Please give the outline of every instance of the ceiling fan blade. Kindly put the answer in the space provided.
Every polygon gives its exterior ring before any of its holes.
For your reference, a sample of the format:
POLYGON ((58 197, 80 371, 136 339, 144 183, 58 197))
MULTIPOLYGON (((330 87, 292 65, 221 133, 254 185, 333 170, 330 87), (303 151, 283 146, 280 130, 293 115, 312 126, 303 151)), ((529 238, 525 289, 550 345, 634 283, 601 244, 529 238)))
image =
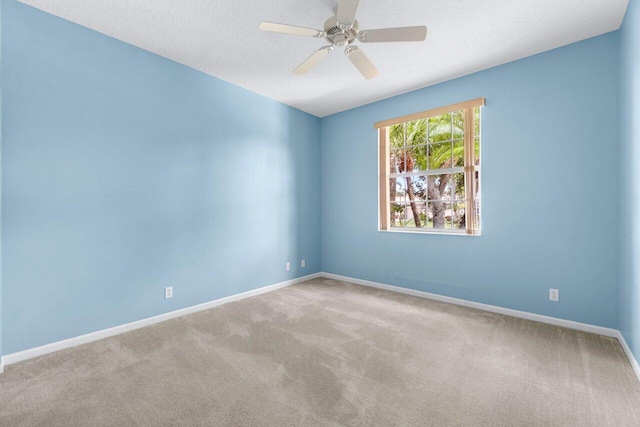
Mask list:
POLYGON ((345 50, 345 54, 358 69, 361 73, 366 79, 372 79, 378 75, 378 71, 375 67, 365 55, 358 47, 354 46, 350 46, 345 50))
POLYGON ((324 32, 319 30, 283 24, 268 22, 260 22, 259 29, 266 31, 274 32, 293 35, 313 37, 324 37, 324 32))
POLYGON ((422 41, 426 40, 427 30, 426 26, 415 26, 413 27, 389 28, 384 29, 362 30, 358 33, 358 40, 364 43, 391 42, 403 42, 422 41))
POLYGON ((319 62, 333 51, 333 46, 326 46, 321 48, 313 54, 293 71, 294 74, 301 75, 305 74, 318 64, 319 62))
POLYGON ((356 14, 360 1, 361 0, 339 0, 336 16, 339 23, 345 26, 349 27, 354 24, 356 14))

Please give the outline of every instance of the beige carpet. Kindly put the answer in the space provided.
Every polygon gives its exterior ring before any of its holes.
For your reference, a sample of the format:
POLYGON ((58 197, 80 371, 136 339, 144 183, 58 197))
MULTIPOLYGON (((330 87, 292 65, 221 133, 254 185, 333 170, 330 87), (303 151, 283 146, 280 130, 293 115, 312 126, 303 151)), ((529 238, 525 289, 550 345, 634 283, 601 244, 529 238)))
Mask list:
POLYGON ((404 425, 605 426, 640 425, 640 386, 618 342, 614 339, 325 279, 315 280, 8 367, 0 379, 0 426, 63 426, 264 425, 277 426, 300 425, 404 425))

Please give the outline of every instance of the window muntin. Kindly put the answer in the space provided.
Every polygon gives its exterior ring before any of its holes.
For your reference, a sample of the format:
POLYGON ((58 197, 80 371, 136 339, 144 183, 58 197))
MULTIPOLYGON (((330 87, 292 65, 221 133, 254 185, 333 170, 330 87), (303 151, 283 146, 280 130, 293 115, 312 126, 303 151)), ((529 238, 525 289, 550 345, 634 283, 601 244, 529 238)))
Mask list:
POLYGON ((480 234, 480 107, 484 105, 484 98, 375 124, 380 133, 380 229, 390 231, 416 231, 441 233, 480 234))

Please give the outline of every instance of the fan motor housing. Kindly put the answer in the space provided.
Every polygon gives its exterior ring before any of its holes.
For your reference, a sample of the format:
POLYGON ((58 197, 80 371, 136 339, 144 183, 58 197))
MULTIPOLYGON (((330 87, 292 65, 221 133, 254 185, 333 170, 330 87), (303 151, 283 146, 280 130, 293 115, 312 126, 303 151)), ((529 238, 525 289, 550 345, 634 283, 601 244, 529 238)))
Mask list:
POLYGON ((337 18, 333 16, 326 21, 324 25, 325 39, 333 45, 341 46, 345 46, 350 44, 356 40, 359 29, 359 25, 357 19, 350 28, 344 30, 339 27, 337 18))

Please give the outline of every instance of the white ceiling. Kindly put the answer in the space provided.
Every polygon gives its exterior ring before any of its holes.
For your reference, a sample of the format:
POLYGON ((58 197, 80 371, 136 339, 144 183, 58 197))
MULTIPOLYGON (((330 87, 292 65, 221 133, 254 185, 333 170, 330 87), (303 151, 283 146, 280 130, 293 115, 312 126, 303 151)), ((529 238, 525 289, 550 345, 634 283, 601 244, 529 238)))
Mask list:
POLYGON ((338 0, 152 0, 21 0, 22 2, 235 84, 320 117, 488 68, 608 32, 619 29, 629 0, 408 0, 402 1, 362 0, 357 15, 361 29, 422 25, 428 26, 427 42, 420 43, 359 44, 362 49, 379 70, 380 76, 366 81, 338 48, 306 76, 294 76, 291 71, 326 42, 321 39, 299 37, 259 31, 258 24, 264 20, 322 29, 323 23, 333 12, 338 0))

